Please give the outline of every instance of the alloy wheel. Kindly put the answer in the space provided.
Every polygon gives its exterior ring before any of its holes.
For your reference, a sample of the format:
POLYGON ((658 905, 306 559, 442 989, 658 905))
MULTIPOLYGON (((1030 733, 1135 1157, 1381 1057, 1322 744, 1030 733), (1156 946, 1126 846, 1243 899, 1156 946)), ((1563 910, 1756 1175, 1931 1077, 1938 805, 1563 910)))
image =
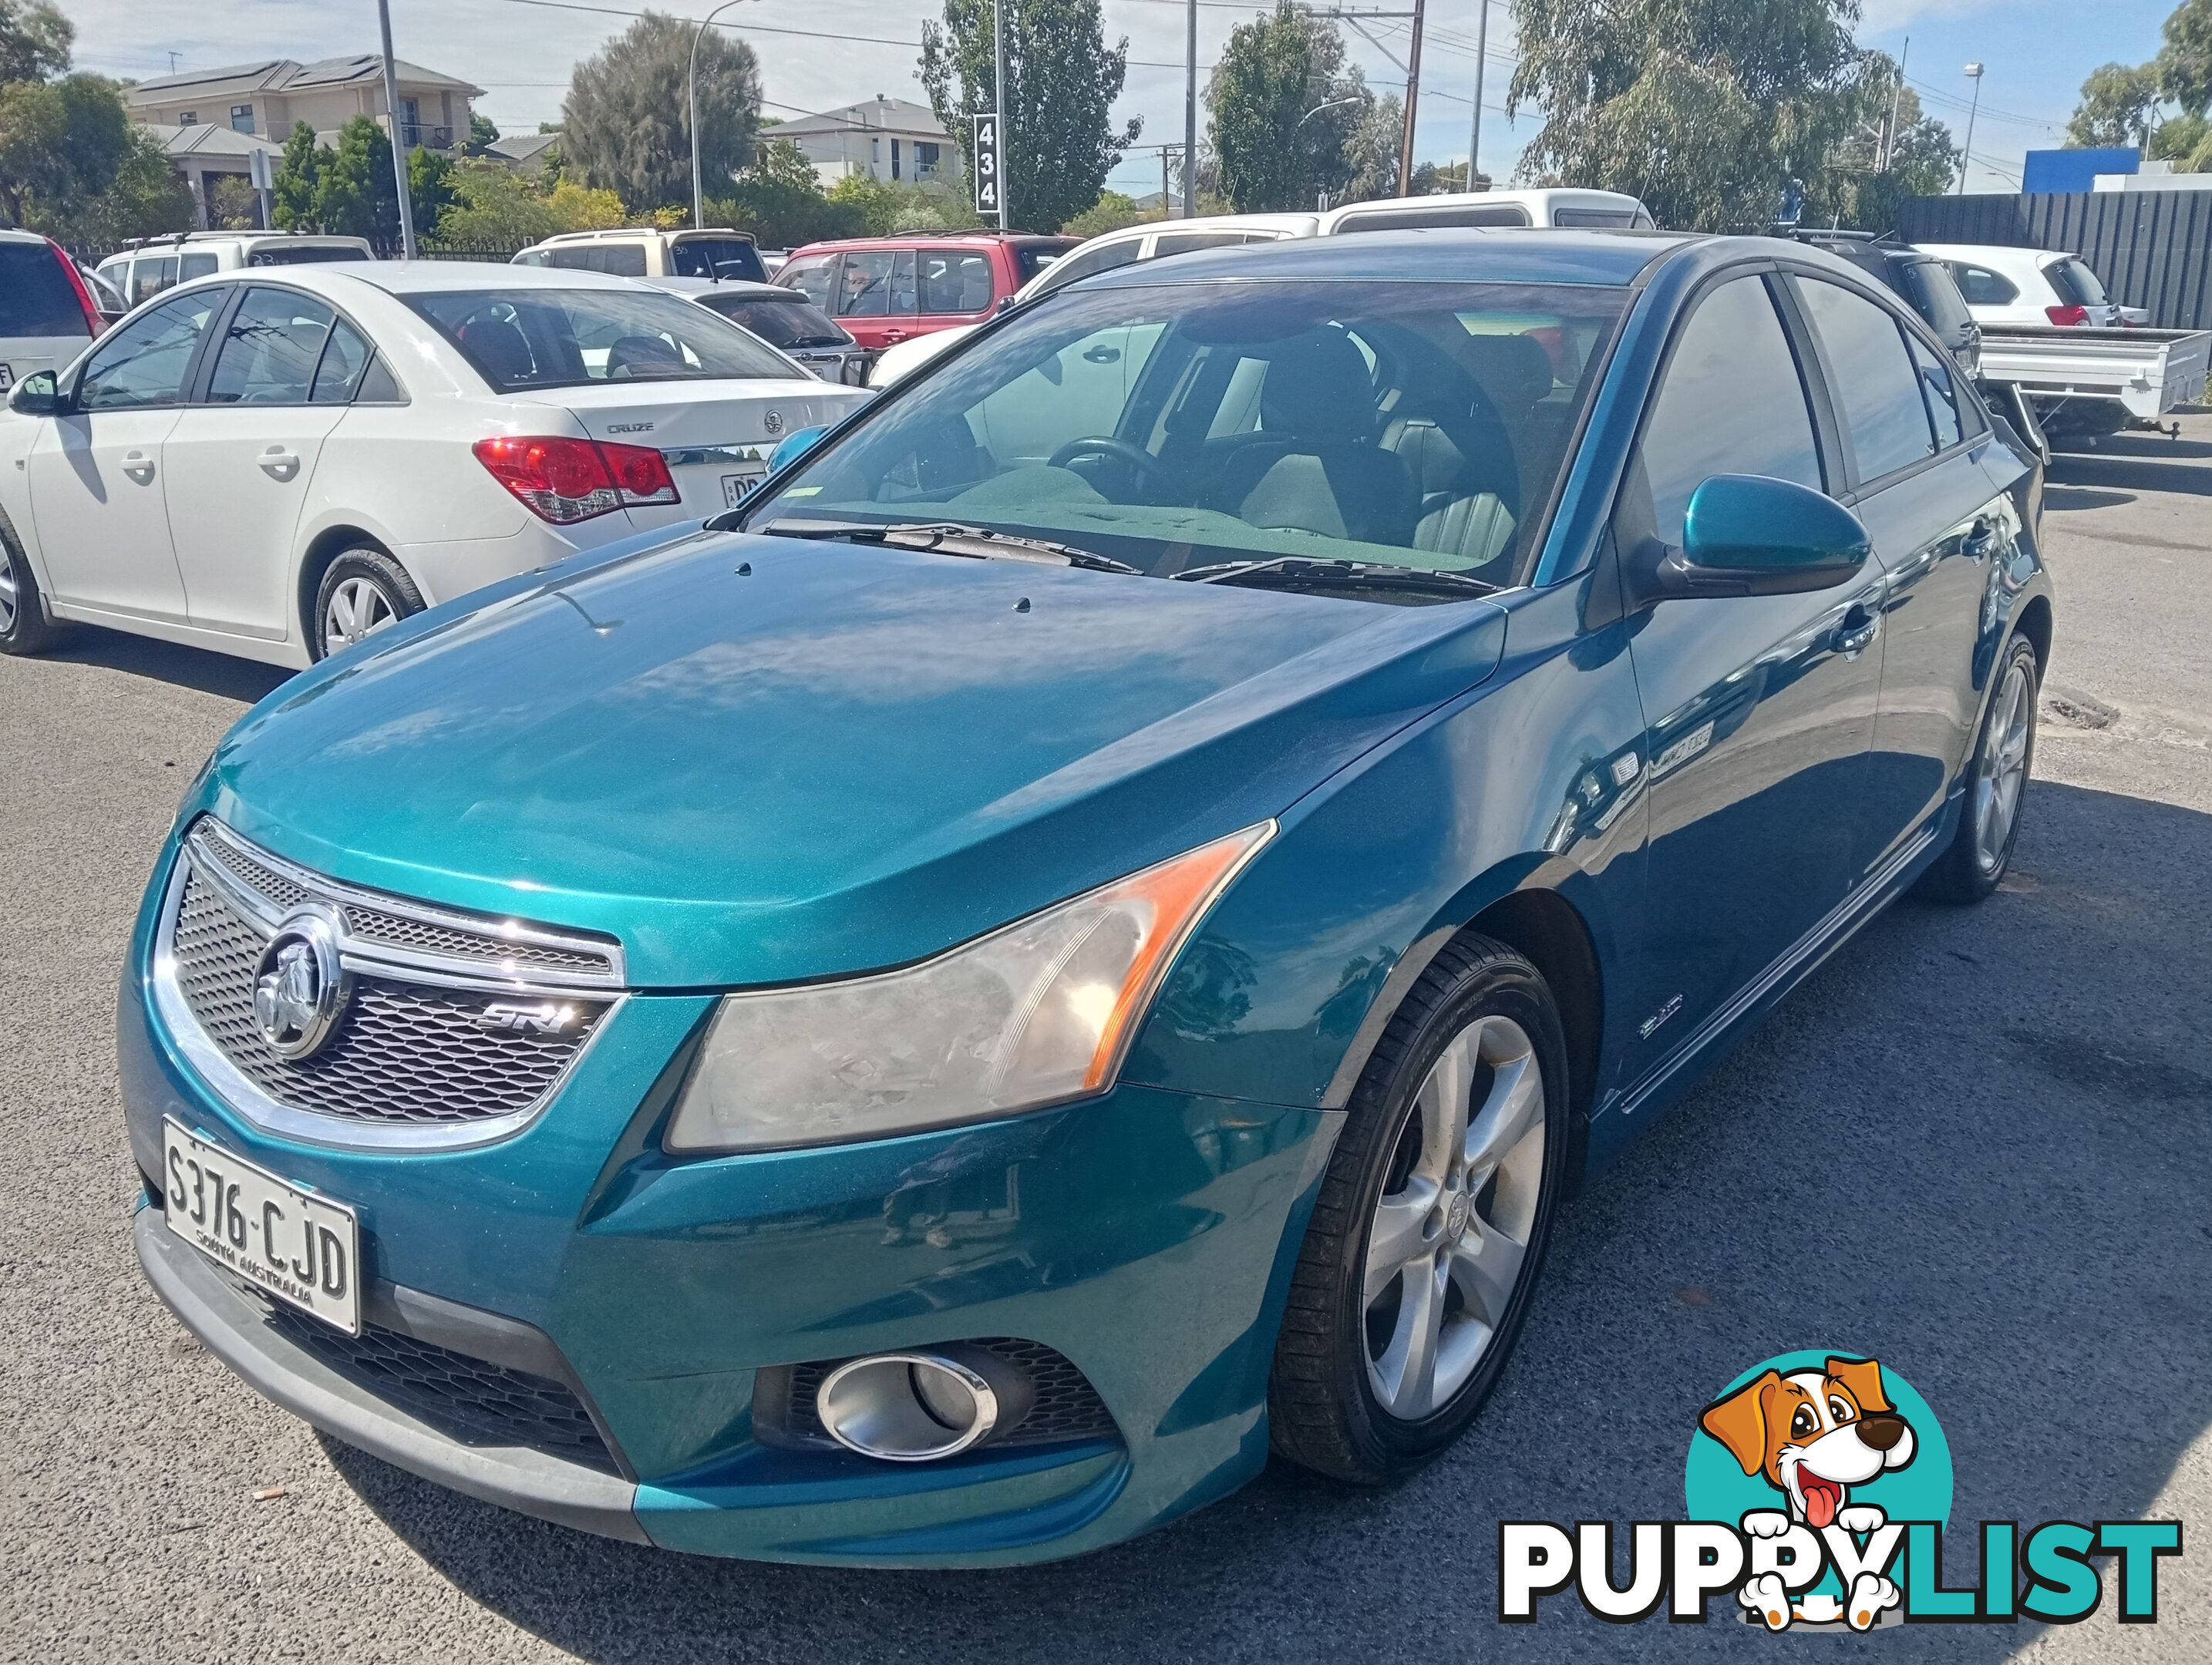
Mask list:
POLYGON ((16 622, 20 604, 18 581, 12 553, 3 544, 0 544, 0 635, 12 632, 16 622))
POLYGON ((347 577, 332 589, 325 610, 324 629, 326 652, 334 653, 395 622, 398 613, 391 599, 375 582, 364 577, 347 577))
POLYGON ((1984 873, 1994 872, 2004 860, 2025 785, 2033 711, 2033 691, 2026 662, 2016 659, 2010 665, 1993 703, 1990 723, 1976 772, 1973 805, 1976 859, 1984 873))
POLYGON ((1541 1189, 1546 1139, 1546 1103, 1541 1069, 1528 1035, 1510 1018, 1492 1014, 1474 1019, 1446 1044, 1415 1096, 1370 1226, 1363 1294, 1369 1383, 1380 1408, 1399 1421, 1419 1421, 1441 1409, 1474 1374, 1504 1324, 1527 1260, 1541 1189))

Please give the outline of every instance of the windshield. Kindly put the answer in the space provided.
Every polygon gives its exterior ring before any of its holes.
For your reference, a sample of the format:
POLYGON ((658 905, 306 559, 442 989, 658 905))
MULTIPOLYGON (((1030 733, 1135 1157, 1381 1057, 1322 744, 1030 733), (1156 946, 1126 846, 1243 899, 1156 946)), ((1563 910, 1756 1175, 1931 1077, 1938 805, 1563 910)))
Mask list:
POLYGON ((251 266, 269 266, 364 261, 373 258, 366 248, 343 245, 296 245, 279 243, 261 245, 253 248, 245 263, 251 266))
POLYGON ((2053 288, 2063 301, 2073 305, 2100 307, 2107 304, 2107 295, 2094 270, 2077 260, 2069 258, 2054 262, 2045 270, 2053 288))
POLYGON ((797 294, 787 300, 706 293, 693 297, 700 303, 778 348, 829 348, 852 345, 852 337, 816 307, 797 294))
POLYGON ((495 391, 506 392, 611 381, 659 381, 715 379, 790 379, 794 372, 787 362, 719 317, 673 295, 641 291, 526 289, 512 291, 454 291, 417 294, 402 297, 464 354, 495 391))
MULTIPOLYGON (((1622 290, 1581 286, 1376 283, 1189 284, 1055 293, 891 399, 744 515, 748 528, 804 532, 805 521, 878 525, 946 522, 1072 545, 1162 579, 1265 562, 1281 582, 1316 563, 1362 563, 1510 584, 1524 561, 1626 297, 1622 290)), ((1355 577, 1361 597, 1389 601, 1448 599, 1449 586, 1430 582, 1395 593, 1355 577)))

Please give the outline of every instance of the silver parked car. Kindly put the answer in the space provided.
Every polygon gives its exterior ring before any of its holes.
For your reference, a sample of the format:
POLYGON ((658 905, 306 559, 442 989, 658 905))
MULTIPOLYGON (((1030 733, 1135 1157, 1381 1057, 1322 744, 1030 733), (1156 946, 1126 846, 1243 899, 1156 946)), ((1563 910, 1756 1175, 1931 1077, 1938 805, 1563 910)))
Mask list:
POLYGON ((873 355, 800 291, 774 284, 692 276, 655 276, 633 280, 675 293, 702 305, 761 338, 823 380, 848 386, 863 386, 873 355))

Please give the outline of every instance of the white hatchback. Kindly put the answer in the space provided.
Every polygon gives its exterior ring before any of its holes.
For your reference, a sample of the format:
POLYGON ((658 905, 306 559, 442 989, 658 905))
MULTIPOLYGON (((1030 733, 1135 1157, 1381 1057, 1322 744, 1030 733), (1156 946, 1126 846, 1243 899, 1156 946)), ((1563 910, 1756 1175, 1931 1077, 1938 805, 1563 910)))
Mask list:
POLYGON ((838 420, 866 393, 824 383, 714 313, 646 286, 590 272, 418 261, 311 266, 224 275, 177 287, 130 316, 65 370, 21 382, 0 424, 0 651, 33 652, 61 620, 89 622, 288 665, 302 666, 405 614, 636 532, 718 513, 750 489, 783 434, 838 420))
POLYGON ((2070 252, 1998 246, 1922 244, 1917 248, 1948 265, 1974 319, 1985 326, 2113 328, 2148 324, 2148 310, 2124 307, 2111 300, 2095 270, 2070 252))

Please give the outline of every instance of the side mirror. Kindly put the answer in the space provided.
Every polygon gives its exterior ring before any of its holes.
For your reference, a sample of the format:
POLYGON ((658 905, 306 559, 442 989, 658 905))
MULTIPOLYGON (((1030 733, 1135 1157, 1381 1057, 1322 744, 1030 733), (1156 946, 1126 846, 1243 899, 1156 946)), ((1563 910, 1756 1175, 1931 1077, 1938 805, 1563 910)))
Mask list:
POLYGON ((1000 298, 994 309, 994 313, 1002 313, 1011 310, 1016 303, 1015 297, 1012 295, 1000 298))
POLYGON ((1627 581, 1638 604, 1668 598, 1791 594, 1821 591, 1842 583, 1860 572, 1872 551, 1869 535, 1856 514, 1823 494, 1796 483, 1755 475, 1717 475, 1705 480, 1692 495, 1686 513, 1683 547, 1662 550, 1656 561, 1637 561, 1627 581))
POLYGON ((828 430, 827 425, 817 425, 796 430, 786 436, 775 448, 769 460, 769 473, 776 472, 797 459, 813 447, 828 430))
POLYGON ((9 408, 21 414, 38 416, 57 414, 63 408, 55 373, 40 370, 25 377, 15 386, 9 397, 9 408))

